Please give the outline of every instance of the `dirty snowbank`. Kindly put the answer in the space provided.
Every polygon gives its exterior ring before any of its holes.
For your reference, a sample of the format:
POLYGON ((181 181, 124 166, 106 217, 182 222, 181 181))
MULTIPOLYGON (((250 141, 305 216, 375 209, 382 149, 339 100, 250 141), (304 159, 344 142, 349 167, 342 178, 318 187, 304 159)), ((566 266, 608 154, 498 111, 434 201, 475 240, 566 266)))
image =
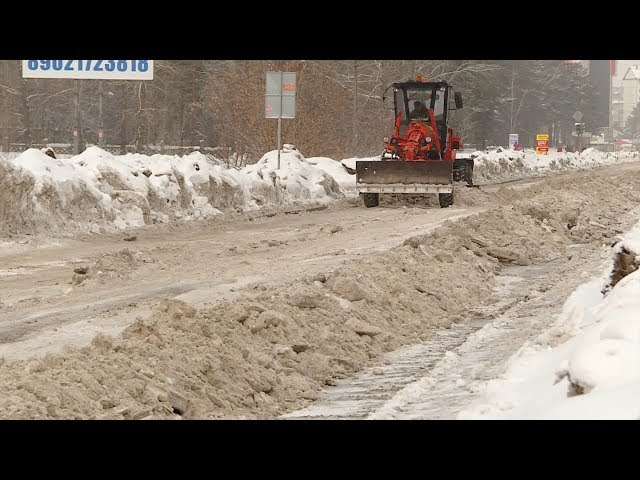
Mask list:
POLYGON ((186 418, 198 418, 274 416, 299 407, 314 399, 323 386, 360 369, 374 358, 401 345, 422 340, 432 327, 447 325, 473 303, 480 303, 489 298, 492 271, 496 260, 477 258, 470 252, 459 257, 426 257, 430 250, 403 246, 386 255, 375 254, 357 263, 347 264, 331 273, 280 287, 255 286, 239 299, 198 310, 179 301, 164 301, 149 318, 137 321, 116 338, 96 337, 91 346, 25 362, 9 362, 0 365, 0 418, 116 418, 169 417, 179 414, 186 418), (464 272, 465 278, 480 287, 468 291, 461 286, 455 272, 464 272), (420 277, 429 288, 415 281, 420 277))
MULTIPOLYGON (((277 151, 268 152, 255 164, 240 169, 228 168, 221 162, 196 152, 185 156, 155 154, 150 156, 138 154, 114 155, 92 146, 80 155, 62 159, 52 159, 39 150, 30 149, 17 156, 7 154, 0 156, 0 235, 73 232, 104 233, 134 227, 172 222, 214 218, 222 213, 253 211, 264 207, 305 206, 328 203, 344 195, 355 196, 355 165, 357 160, 379 160, 379 156, 363 158, 349 158, 338 162, 326 157, 305 158, 294 146, 285 144, 281 152, 281 168, 277 169, 277 151)), ((543 175, 556 171, 589 168, 621 161, 637 160, 634 153, 609 154, 588 150, 580 154, 551 152, 548 156, 536 156, 533 152, 496 151, 487 153, 475 152, 474 178, 479 182, 543 175)), ((457 191, 456 199, 457 204, 465 204, 474 193, 457 191)))
POLYGON ((624 152, 612 153, 602 152, 592 149, 587 149, 581 153, 563 152, 550 151, 548 155, 536 155, 535 151, 527 150, 523 152, 500 148, 489 152, 479 151, 470 154, 467 156, 474 159, 474 180, 478 183, 494 180, 505 180, 518 178, 526 176, 542 176, 552 172, 587 169, 622 162, 637 161, 640 154, 632 152, 624 152))
POLYGON ((283 149, 281 170, 275 170, 277 152, 269 152, 256 164, 237 171, 196 152, 184 156, 155 154, 150 156, 138 154, 113 155, 96 147, 91 147, 80 155, 65 159, 53 159, 37 149, 29 149, 16 157, 4 156, 0 158, 0 234, 43 233, 85 231, 96 233, 152 224, 211 218, 225 211, 250 211, 268 205, 326 203, 340 196, 339 187, 330 175, 308 163, 300 153, 290 148, 283 149))
MULTIPOLYGON (((474 158, 473 178, 475 183, 484 183, 505 180, 512 180, 532 176, 546 176, 550 173, 575 170, 580 170, 618 163, 636 161, 640 160, 640 154, 633 152, 606 153, 587 148, 583 153, 551 152, 547 155, 536 155, 535 151, 529 150, 523 152, 499 148, 491 151, 464 152, 458 155, 459 158, 474 158)), ((355 173, 356 162, 360 160, 373 161, 381 161, 379 156, 345 159, 340 162, 349 173, 355 173)), ((355 175, 345 176, 341 174, 339 182, 343 190, 355 189, 355 175)), ((325 162, 319 168, 327 168, 331 176, 336 169, 335 163, 325 162)))
MULTIPOLYGON (((443 225, 430 234, 409 238, 403 246, 348 262, 331 272, 280 286, 252 285, 237 299, 208 308, 196 308, 173 299, 162 302, 150 317, 138 320, 117 337, 96 336, 92 345, 39 359, 7 362, 0 365, 0 416, 8 418, 163 418, 179 415, 184 418, 271 417, 303 406, 316 397, 321 389, 377 360, 385 352, 430 338, 432 330, 463 319, 469 309, 493 302, 494 275, 504 264, 525 264, 557 257, 573 239, 569 232, 584 225, 580 238, 606 242, 608 233, 589 223, 588 218, 597 218, 596 207, 582 210, 571 229, 552 220, 562 217, 561 202, 552 202, 547 190, 537 189, 535 197, 551 206, 524 215, 520 206, 505 206, 443 225)), ((550 188, 564 196, 599 205, 593 193, 599 190, 585 180, 576 185, 556 181, 550 188)), ((604 180, 600 188, 613 199, 613 207, 632 202, 622 194, 633 184, 633 178, 604 180)), ((522 191, 512 196, 534 197, 531 192, 522 191)))
POLYGON ((541 335, 533 345, 524 347, 513 359, 503 378, 489 382, 486 386, 484 402, 460 414, 460 418, 575 419, 640 419, 640 277, 640 222, 614 246, 603 275, 579 287, 567 300, 553 327, 541 335))
MULTIPOLYGON (((344 161, 341 162, 327 157, 312 157, 307 158, 307 162, 328 174, 339 184, 341 190, 346 193, 350 191, 355 191, 355 174, 349 172, 349 167, 345 166, 344 161)), ((355 160, 354 163, 353 169, 355 169, 355 160)))
POLYGON ((250 186, 247 190, 252 197, 246 200, 255 202, 259 207, 266 204, 294 204, 312 201, 322 203, 327 203, 340 196, 340 187, 334 178, 329 174, 308 161, 293 145, 285 144, 280 155, 280 169, 278 169, 277 158, 277 151, 273 151, 266 154, 255 164, 246 166, 240 171, 250 186))

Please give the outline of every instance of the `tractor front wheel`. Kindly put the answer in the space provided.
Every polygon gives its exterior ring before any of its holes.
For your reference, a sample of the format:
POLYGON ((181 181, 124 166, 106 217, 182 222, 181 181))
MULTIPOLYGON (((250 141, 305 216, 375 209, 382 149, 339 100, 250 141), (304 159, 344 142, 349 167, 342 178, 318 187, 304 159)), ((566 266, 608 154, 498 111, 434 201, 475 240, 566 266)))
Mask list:
POLYGON ((442 208, 446 208, 452 205, 453 203, 453 193, 440 193, 439 196, 439 203, 441 207, 442 208))
POLYGON ((369 208, 373 207, 377 207, 379 204, 379 194, 377 193, 363 193, 363 200, 365 207, 369 208))

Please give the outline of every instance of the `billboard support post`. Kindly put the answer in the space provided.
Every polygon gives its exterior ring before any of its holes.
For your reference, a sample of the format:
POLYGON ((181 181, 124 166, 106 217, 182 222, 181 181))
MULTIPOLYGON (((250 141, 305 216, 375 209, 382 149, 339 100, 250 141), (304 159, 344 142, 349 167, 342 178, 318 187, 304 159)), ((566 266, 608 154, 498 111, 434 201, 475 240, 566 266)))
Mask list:
POLYGON ((104 141, 103 120, 103 80, 99 80, 98 105, 99 122, 98 133, 98 144, 101 149, 104 145, 104 141))
POLYGON ((79 81, 77 78, 74 82, 74 117, 75 119, 73 136, 74 138, 74 155, 78 155, 80 152, 80 127, 81 123, 80 116, 80 86, 79 81))

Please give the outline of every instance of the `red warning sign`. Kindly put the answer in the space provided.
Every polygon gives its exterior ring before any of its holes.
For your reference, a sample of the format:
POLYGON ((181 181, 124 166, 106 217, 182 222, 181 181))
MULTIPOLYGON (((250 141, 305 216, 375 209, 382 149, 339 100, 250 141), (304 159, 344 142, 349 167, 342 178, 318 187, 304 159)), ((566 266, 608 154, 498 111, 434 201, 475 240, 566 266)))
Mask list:
POLYGON ((539 154, 548 154, 549 146, 549 135, 547 134, 537 134, 536 137, 536 153, 539 154))

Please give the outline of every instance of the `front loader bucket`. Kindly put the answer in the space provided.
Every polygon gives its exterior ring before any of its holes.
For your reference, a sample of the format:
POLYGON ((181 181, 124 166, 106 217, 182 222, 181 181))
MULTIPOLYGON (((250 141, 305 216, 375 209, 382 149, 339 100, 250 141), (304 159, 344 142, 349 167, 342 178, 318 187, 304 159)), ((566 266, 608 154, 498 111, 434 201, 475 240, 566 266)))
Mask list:
POLYGON ((432 161, 356 161, 356 186, 362 191, 377 191, 381 192, 392 191, 384 187, 394 188, 394 191, 410 193, 414 191, 418 193, 435 193, 453 190, 444 187, 452 187, 453 173, 453 161, 432 161), (383 187, 382 191, 377 187, 383 187))

